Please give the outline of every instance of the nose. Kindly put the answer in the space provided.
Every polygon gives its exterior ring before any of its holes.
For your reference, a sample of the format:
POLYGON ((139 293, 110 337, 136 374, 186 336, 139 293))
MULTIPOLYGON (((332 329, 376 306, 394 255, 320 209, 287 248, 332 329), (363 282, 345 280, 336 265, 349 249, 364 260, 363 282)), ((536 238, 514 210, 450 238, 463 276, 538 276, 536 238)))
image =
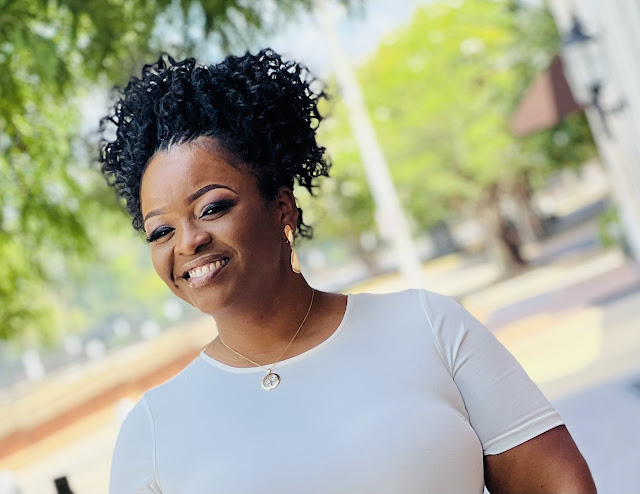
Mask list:
POLYGON ((179 232, 176 232, 178 236, 176 244, 176 253, 184 255, 193 255, 199 252, 203 246, 208 245, 212 239, 210 233, 192 224, 186 224, 181 227, 179 232))

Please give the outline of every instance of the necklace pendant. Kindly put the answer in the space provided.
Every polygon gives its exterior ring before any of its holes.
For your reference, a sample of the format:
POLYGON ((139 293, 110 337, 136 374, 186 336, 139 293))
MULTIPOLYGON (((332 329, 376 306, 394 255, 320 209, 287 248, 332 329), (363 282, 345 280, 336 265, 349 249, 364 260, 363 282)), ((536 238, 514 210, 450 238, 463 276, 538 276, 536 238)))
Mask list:
POLYGON ((270 370, 267 375, 262 379, 262 388, 267 391, 275 389, 279 385, 280 381, 280 376, 270 370))

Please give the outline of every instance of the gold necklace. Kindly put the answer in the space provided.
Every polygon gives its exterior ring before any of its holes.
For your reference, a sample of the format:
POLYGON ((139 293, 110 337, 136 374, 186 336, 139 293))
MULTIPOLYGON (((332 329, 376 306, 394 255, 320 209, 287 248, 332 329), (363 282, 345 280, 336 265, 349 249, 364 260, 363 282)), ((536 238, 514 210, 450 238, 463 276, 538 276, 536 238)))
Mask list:
POLYGON ((276 373, 273 372, 273 368, 278 364, 295 339, 298 335, 308 317, 314 301, 315 289, 312 288, 312 294, 311 301, 305 316, 296 332, 288 344, 280 355, 272 365, 268 367, 266 367, 248 358, 230 347, 225 343, 220 335, 218 335, 219 340, 227 349, 249 362, 266 370, 267 372, 266 376, 261 380, 262 388, 266 390, 271 390, 276 388, 279 384, 281 380, 280 376, 276 373))

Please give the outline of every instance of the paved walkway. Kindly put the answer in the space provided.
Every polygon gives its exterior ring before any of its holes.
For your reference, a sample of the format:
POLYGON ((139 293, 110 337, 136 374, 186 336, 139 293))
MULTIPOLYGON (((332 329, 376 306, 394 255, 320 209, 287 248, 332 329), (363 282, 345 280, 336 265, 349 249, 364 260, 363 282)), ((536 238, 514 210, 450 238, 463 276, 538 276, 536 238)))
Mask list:
POLYGON ((640 387, 640 373, 636 372, 626 376, 619 378, 569 397, 558 400, 554 404, 562 416, 591 469, 600 494, 635 494, 640 492, 640 387))

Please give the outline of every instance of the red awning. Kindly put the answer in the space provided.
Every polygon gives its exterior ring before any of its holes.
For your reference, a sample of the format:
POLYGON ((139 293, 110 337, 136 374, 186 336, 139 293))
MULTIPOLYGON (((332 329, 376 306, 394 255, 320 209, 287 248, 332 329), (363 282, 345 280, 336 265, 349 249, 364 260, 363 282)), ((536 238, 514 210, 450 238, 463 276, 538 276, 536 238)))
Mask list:
POLYGON ((537 77, 525 93, 512 116, 510 125, 513 132, 519 136, 524 136, 555 126, 567 115, 581 110, 581 106, 576 102, 565 77, 561 59, 557 54, 548 69, 537 77))

